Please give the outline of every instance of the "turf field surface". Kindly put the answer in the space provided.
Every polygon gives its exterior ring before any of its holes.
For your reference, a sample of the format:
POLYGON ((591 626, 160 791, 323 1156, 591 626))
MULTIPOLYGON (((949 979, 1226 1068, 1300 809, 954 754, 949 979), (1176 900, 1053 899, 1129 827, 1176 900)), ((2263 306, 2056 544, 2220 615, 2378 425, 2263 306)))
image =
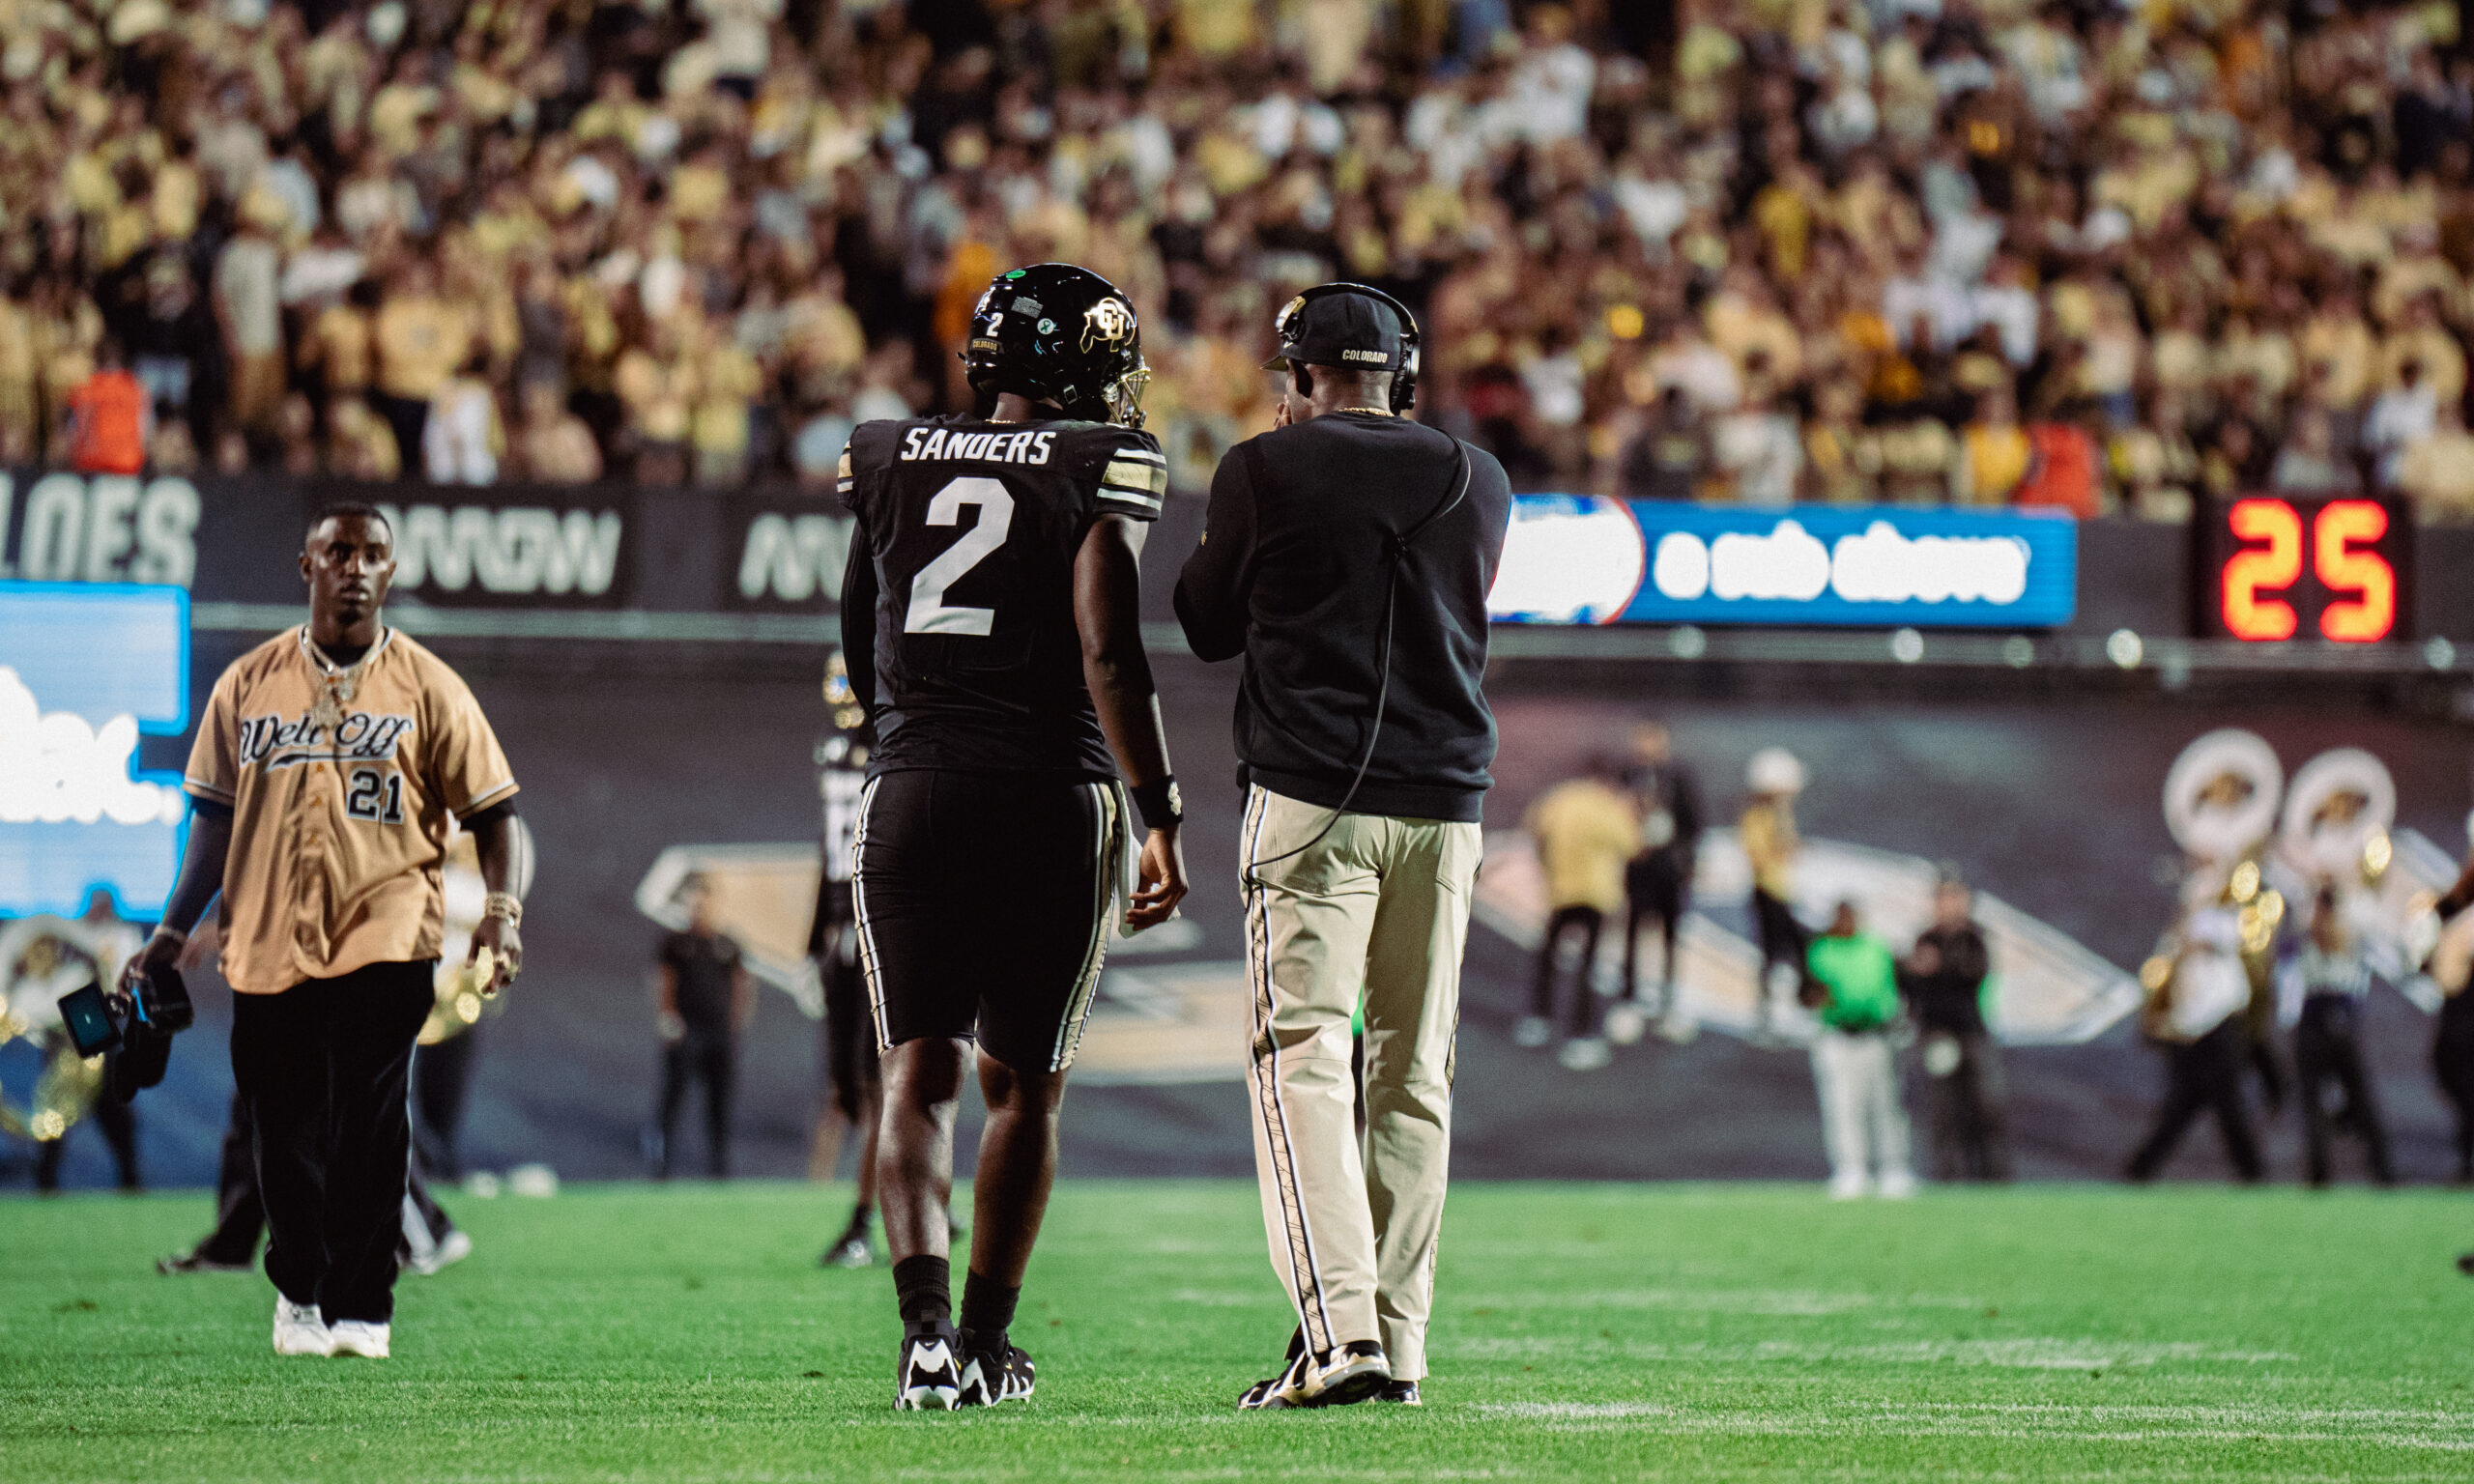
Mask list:
POLYGON ((775 1184, 572 1187, 552 1200, 454 1201, 477 1252, 437 1278, 404 1280, 391 1361, 276 1358, 268 1342, 272 1291, 257 1274, 158 1278, 150 1261, 194 1239, 211 1217, 203 1195, 0 1200, 0 1479, 441 1481, 1247 1479, 2474 1480, 2474 1285, 2450 1261, 2474 1240, 2474 1203, 2460 1193, 2056 1187, 1928 1192, 1914 1202, 1833 1204, 1804 1186, 1463 1184, 1450 1198, 1426 1407, 1239 1415, 1233 1396, 1275 1364, 1291 1321, 1266 1261, 1253 1188, 1241 1183, 1079 1182, 1059 1189, 1014 1333, 1040 1362, 1038 1396, 992 1413, 897 1415, 888 1409, 895 1326, 886 1270, 820 1270, 814 1258, 846 1211, 847 1188, 775 1184))

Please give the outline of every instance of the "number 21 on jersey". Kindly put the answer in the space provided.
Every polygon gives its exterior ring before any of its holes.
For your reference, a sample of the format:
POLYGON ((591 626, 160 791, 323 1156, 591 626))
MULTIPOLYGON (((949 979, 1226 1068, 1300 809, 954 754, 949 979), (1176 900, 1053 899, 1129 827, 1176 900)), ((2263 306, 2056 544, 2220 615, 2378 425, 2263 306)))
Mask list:
POLYGON ((996 616, 993 608, 948 606, 944 600, 950 587, 988 556, 999 550, 1007 539, 1016 502, 1000 480, 987 475, 955 478, 935 494, 926 511, 926 524, 934 528, 961 525, 965 506, 976 512, 971 525, 954 544, 923 566, 913 580, 905 629, 908 633, 990 636, 996 616))

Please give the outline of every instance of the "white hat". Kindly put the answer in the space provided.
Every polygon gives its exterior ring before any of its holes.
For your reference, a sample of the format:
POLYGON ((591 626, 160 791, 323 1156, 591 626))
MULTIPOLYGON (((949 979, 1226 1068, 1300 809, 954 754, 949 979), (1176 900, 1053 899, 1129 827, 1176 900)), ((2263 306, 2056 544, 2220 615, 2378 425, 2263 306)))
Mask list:
POLYGON ((1783 748, 1773 746, 1760 750, 1750 759, 1747 771, 1747 785, 1756 794, 1798 794, 1806 785, 1806 771, 1795 755, 1783 748))

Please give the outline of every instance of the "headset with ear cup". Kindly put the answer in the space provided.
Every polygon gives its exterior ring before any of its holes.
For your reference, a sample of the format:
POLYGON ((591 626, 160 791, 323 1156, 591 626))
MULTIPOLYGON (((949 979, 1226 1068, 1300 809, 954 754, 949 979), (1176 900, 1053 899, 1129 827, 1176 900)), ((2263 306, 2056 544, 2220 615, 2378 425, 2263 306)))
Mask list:
MULTIPOLYGON (((1351 282, 1333 282, 1306 289, 1283 307, 1275 326, 1285 357, 1304 330, 1298 312, 1311 300, 1332 296, 1353 295, 1370 299, 1391 308, 1401 319, 1402 365, 1393 372, 1388 408, 1395 415, 1406 414, 1414 405, 1416 384, 1420 367, 1421 329, 1412 311, 1399 299, 1372 286, 1351 282)), ((1289 361, 1303 393, 1311 395, 1311 374, 1303 362, 1289 361)))

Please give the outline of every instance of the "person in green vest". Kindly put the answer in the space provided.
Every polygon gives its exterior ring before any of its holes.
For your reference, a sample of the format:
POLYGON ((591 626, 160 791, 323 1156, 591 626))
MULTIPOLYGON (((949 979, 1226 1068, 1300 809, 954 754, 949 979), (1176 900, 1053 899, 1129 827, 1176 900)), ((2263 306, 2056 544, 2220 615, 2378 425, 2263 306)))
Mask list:
POLYGON ((1854 902, 1839 902, 1829 928, 1807 948, 1808 983, 1800 998, 1820 1022, 1811 1048, 1833 1199, 1854 1199, 1873 1192, 1893 1199, 1913 1194, 1909 1127, 1901 1101, 1897 1064, 1889 1034, 1900 1013, 1894 956, 1884 940, 1863 929, 1854 902))

